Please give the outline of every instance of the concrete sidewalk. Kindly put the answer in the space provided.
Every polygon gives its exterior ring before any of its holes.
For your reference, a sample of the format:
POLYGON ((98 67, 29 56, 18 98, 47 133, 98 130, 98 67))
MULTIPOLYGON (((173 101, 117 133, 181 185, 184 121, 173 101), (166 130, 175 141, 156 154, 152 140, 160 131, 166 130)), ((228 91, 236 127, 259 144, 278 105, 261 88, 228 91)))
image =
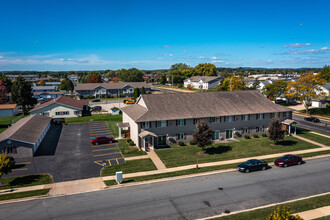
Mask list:
POLYGON ((126 157, 124 158, 126 162, 127 161, 132 160, 145 159, 150 158, 149 155, 144 155, 142 156, 138 156, 130 157, 126 157))
MULTIPOLYGON (((199 164, 199 167, 207 167, 224 165, 231 164, 241 163, 252 158, 257 159, 263 160, 264 159, 274 158, 279 157, 284 155, 282 154, 300 154, 316 152, 327 150, 330 150, 330 147, 324 147, 297 151, 289 152, 285 152, 267 155, 250 157, 231 160, 221 161, 216 162, 204 163, 199 164)), ((139 172, 135 173, 123 174, 123 178, 128 178, 135 177, 152 175, 166 173, 191 169, 196 168, 196 167, 195 163, 191 165, 181 166, 179 167, 169 168, 158 170, 139 172)), ((105 176, 107 177, 103 177, 103 180, 114 180, 116 176, 105 176)))
POLYGON ((293 214, 295 215, 299 214, 298 215, 305 220, 310 220, 323 217, 325 216, 329 216, 330 214, 330 206, 326 206, 324 207, 323 207, 315 209, 302 212, 297 213, 293 214))
POLYGON ((16 193, 30 191, 45 189, 51 188, 51 185, 53 184, 47 184, 45 185, 40 185, 25 187, 16 188, 6 189, 0 190, 0 195, 8 194, 12 193, 16 193))
POLYGON ((302 140, 306 142, 308 142, 315 145, 319 146, 323 148, 325 148, 330 147, 323 144, 316 142, 306 138, 298 136, 299 135, 294 135, 292 136, 298 139, 302 140))
POLYGON ((328 138, 330 138, 330 136, 328 135, 323 134, 316 132, 312 131, 308 132, 314 134, 328 138))
POLYGON ((158 170, 162 170, 166 169, 166 167, 163 162, 162 162, 158 156, 155 152, 156 151, 151 150, 153 151, 148 151, 147 153, 150 158, 151 159, 158 170))

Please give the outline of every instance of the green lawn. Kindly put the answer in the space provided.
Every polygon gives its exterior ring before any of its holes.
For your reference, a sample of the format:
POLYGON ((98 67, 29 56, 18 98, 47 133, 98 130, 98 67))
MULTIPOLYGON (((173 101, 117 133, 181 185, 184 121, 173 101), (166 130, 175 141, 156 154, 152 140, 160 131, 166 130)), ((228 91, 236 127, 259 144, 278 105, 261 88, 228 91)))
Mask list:
POLYGON ((111 166, 108 166, 102 169, 101 177, 102 176, 106 176, 115 175, 116 172, 121 171, 124 173, 122 174, 133 173, 138 172, 155 170, 157 169, 151 159, 147 158, 149 159, 145 159, 133 160, 127 161, 123 164, 111 166))
POLYGON ((118 137, 118 128, 117 123, 123 122, 122 121, 122 115, 101 114, 100 114, 96 114, 98 115, 87 116, 76 118, 69 118, 64 121, 68 124, 75 123, 83 123, 97 121, 105 121, 108 125, 111 132, 114 137, 118 137))
POLYGON ((311 140, 325 145, 330 146, 330 138, 325 137, 315 134, 308 132, 311 130, 302 129, 298 129, 297 131, 297 135, 311 140))
MULTIPOLYGON (((320 196, 312 198, 286 203, 279 206, 283 206, 285 205, 290 207, 292 212, 292 213, 296 213, 314 209, 329 205, 330 203, 330 195, 322 195, 324 196, 320 196)), ((267 219, 268 215, 274 211, 278 206, 279 205, 275 205, 275 206, 264 208, 259 209, 255 210, 231 215, 222 217, 220 218, 216 218, 214 219, 227 220, 245 220, 249 219, 258 220, 262 220, 267 219)))
MULTIPOLYGON (((330 117, 330 108, 310 108, 312 109, 308 109, 309 114, 314 115, 318 115, 326 117, 330 117)), ((301 110, 298 112, 305 113, 305 110, 301 110)))
POLYGON ((50 189, 43 189, 39 190, 29 191, 24 192, 12 193, 1 195, 0 196, 0 201, 14 199, 24 198, 26 197, 39 196, 44 195, 48 193, 50 189))
POLYGON ((21 116, 10 116, 8 117, 0 117, 0 125, 10 125, 13 119, 14 120, 15 118, 19 118, 21 116))
MULTIPOLYGON (((235 167, 239 164, 234 163, 236 164, 229 164, 216 166, 206 167, 201 167, 198 169, 191 169, 173 172, 159 174, 142 176, 129 178, 125 178, 123 181, 123 184, 128 183, 146 181, 150 180, 166 178, 173 177, 188 175, 202 173, 213 171, 218 171, 228 169, 237 168, 235 167)), ((330 154, 330 150, 324 150, 326 151, 315 152, 302 154, 298 155, 304 158, 312 157, 322 155, 330 154)), ((107 181, 104 181, 107 186, 115 185, 117 184, 115 180, 111 180, 107 181)), ((271 158, 270 159, 266 159, 264 160, 268 163, 273 163, 276 158, 271 158)))
POLYGON ((0 189, 16 188, 23 187, 38 185, 49 184, 53 182, 51 176, 46 174, 42 175, 32 175, 24 176, 12 177, 2 178, 2 184, 4 184, 0 186, 0 189))
POLYGON ((139 149, 135 146, 131 146, 127 143, 127 139, 122 139, 118 140, 118 146, 124 157, 128 157, 139 156, 146 155, 146 152, 142 151, 143 150, 139 151, 139 149))
POLYGON ((157 154, 167 167, 174 167, 192 164, 196 164, 197 154, 199 152, 198 158, 199 163, 211 162, 228 160, 241 158, 258 156, 276 153, 285 152, 308 149, 315 148, 319 147, 292 137, 287 137, 276 146, 270 146, 273 142, 267 138, 263 137, 259 138, 247 139, 240 138, 238 142, 230 143, 214 144, 205 148, 204 154, 200 154, 202 151, 202 149, 195 145, 181 146, 176 145, 172 145, 171 148, 159 150, 156 151, 157 154))

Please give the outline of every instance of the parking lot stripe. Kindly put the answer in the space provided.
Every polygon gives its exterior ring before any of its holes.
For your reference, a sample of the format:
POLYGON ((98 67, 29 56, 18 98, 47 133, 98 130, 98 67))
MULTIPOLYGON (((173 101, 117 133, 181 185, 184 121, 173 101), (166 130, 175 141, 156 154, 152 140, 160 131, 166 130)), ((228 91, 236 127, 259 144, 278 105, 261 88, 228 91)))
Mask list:
MULTIPOLYGON (((103 151, 109 150, 113 150, 117 148, 116 147, 114 148, 108 148, 100 149, 92 150, 92 152, 103 151)), ((119 150, 119 149, 118 148, 118 150, 119 150)))
POLYGON ((107 155, 120 154, 119 152, 116 152, 114 153, 103 154, 97 155, 93 155, 93 157, 106 156, 107 155))
POLYGON ((98 162, 99 161, 94 161, 94 163, 98 164, 98 165, 102 166, 104 165, 98 162))
POLYGON ((27 170, 27 168, 24 168, 20 169, 14 169, 11 171, 20 171, 27 170))
POLYGON ((108 160, 109 164, 109 166, 112 166, 111 162, 112 161, 108 160))
POLYGON ((114 143, 112 143, 110 144, 95 145, 92 145, 92 147, 99 147, 108 146, 112 146, 116 144, 114 143))
POLYGON ((116 160, 117 164, 119 164, 118 159, 117 161, 117 157, 116 160))
POLYGON ((20 165, 31 164, 31 162, 24 162, 20 163, 15 163, 16 165, 20 165))
POLYGON ((112 134, 109 132, 102 132, 104 133, 100 133, 90 134, 90 137, 105 136, 108 135, 109 136, 112 134))
POLYGON ((120 160, 125 158, 119 157, 117 158, 113 158, 109 159, 99 160, 93 161, 95 162, 102 163, 103 161, 114 160, 112 159, 116 159, 120 160))

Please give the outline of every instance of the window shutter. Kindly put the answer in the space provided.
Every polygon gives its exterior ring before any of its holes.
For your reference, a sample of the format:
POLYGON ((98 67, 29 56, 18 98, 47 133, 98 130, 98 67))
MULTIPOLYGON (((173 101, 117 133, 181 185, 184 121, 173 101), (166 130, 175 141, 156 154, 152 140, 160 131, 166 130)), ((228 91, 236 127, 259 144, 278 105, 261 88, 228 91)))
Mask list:
POLYGON ((184 119, 184 125, 186 125, 186 119, 184 119))
POLYGON ((256 114, 256 120, 258 120, 258 114, 256 114))
POLYGON ((196 119, 194 118, 193 120, 193 124, 196 124, 196 119))
POLYGON ((176 120, 176 126, 178 126, 178 120, 176 120))
POLYGON ((184 139, 186 139, 186 133, 184 133, 184 139))
POLYGON ((263 119, 265 119, 265 113, 263 113, 263 119))
POLYGON ((151 128, 152 124, 151 120, 149 123, 149 128, 151 128))
POLYGON ((236 121, 236 116, 233 116, 233 121, 236 121))
POLYGON ((244 120, 244 116, 242 114, 241 116, 241 120, 243 121, 244 120))
POLYGON ((248 120, 250 120, 250 115, 248 115, 248 120))
POLYGON ((158 121, 155 121, 155 126, 157 129, 158 125, 158 121))
POLYGON ((168 127, 168 121, 166 121, 166 127, 168 127))
POLYGON ((219 116, 219 122, 221 122, 221 118, 223 118, 219 116))

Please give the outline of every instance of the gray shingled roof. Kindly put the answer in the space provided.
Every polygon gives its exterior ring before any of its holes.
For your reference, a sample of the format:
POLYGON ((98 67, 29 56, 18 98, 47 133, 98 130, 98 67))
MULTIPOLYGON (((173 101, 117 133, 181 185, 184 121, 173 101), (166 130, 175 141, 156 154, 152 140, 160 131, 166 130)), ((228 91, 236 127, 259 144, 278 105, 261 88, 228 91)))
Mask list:
MULTIPOLYGON (((219 78, 220 81, 223 78, 219 76, 194 76, 190 78, 189 78, 191 82, 199 82, 201 80, 205 83, 206 83, 219 78)), ((184 80, 186 81, 189 79, 184 80)))
POLYGON ((190 93, 164 94, 156 94, 142 95, 142 98, 148 108, 146 108, 138 104, 139 103, 123 108, 122 111, 129 115, 133 120, 138 121, 172 120, 174 119, 193 118, 207 117, 222 116, 235 115, 278 112, 291 111, 291 109, 274 103, 266 98, 260 93, 258 91, 250 90, 244 91, 220 92, 190 93))
POLYGON ((150 85, 144 82, 120 82, 116 83, 110 82, 112 83, 89 83, 77 84, 77 86, 75 86, 75 90, 93 90, 97 87, 100 86, 107 89, 121 89, 128 85, 134 88, 142 88, 142 87, 146 88, 150 88, 150 85))
POLYGON ((46 116, 38 115, 36 114, 22 119, 17 122, 0 134, 0 142, 8 138, 31 143, 36 143, 39 138, 42 134, 51 120, 51 118, 46 116))

